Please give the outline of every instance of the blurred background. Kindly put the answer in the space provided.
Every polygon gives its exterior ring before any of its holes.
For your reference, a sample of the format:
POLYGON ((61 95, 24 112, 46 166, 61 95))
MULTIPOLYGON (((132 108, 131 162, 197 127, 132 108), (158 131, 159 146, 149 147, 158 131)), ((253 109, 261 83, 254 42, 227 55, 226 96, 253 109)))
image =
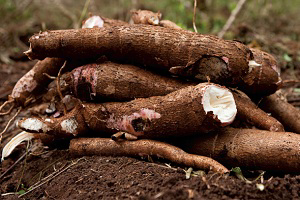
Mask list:
MULTIPOLYGON (((130 10, 135 9, 147 9, 155 12, 160 11, 165 19, 171 20, 183 28, 193 31, 193 22, 194 0, 164 0, 160 1, 138 0, 61 0, 0 0, 0 63, 10 63, 15 61, 22 52, 28 49, 28 38, 34 33, 45 30, 79 28, 83 20, 87 18, 90 14, 100 15, 105 17, 130 21, 130 10)), ((300 38, 300 0, 291 0, 287 1, 277 0, 247 0, 238 14, 229 30, 225 33, 224 38, 238 40, 250 46, 262 49, 276 56, 279 62, 282 70, 299 68, 300 58, 299 42, 300 38)), ((208 34, 218 34, 239 2, 239 0, 197 0, 195 24, 199 33, 208 34)), ((298 75, 293 71, 293 75, 296 79, 298 75)))

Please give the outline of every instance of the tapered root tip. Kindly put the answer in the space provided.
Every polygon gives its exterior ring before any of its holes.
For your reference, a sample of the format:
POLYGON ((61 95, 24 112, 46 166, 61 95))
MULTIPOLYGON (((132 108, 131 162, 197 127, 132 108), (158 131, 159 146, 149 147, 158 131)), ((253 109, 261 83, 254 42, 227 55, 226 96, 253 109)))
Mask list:
POLYGON ((34 134, 26 132, 27 131, 23 131, 17 135, 8 142, 5 146, 2 151, 2 156, 1 161, 3 161, 5 157, 8 157, 15 148, 24 141, 29 141, 34 138, 34 134))
POLYGON ((29 50, 28 50, 24 52, 23 52, 30 60, 34 60, 35 59, 34 55, 32 51, 31 44, 30 45, 29 50))
POLYGON ((203 103, 203 107, 206 113, 211 112, 214 114, 214 117, 217 117, 220 121, 223 126, 228 125, 233 122, 237 113, 237 110, 234 98, 232 94, 228 89, 215 85, 210 85, 205 91, 202 102, 203 103))

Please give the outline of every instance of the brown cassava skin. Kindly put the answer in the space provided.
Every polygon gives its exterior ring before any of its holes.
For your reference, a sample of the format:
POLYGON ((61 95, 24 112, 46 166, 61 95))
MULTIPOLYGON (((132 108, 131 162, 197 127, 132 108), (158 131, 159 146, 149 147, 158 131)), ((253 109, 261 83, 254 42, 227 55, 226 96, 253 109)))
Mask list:
POLYGON ((214 131, 209 134, 186 138, 177 143, 186 152, 210 157, 214 159, 228 167, 243 167, 249 169, 271 170, 284 172, 285 173, 300 173, 300 135, 293 133, 283 132, 276 132, 264 131, 253 129, 237 129, 228 127, 215 131, 214 131))
POLYGON ((251 101, 251 100, 247 95, 240 91, 235 89, 232 89, 231 91, 234 97, 236 103, 237 109, 237 118, 241 119, 251 124, 260 129, 278 132, 283 132, 285 131, 283 125, 276 119, 270 116, 251 101))
MULTIPOLYGON (((110 62, 104 62, 106 63, 84 65, 75 69, 71 72, 62 75, 61 84, 62 91, 67 90, 64 88, 69 87, 71 91, 74 95, 82 100, 102 102, 107 101, 126 101, 138 98, 142 98, 154 96, 160 96, 165 95, 182 88, 191 85, 189 83, 155 74, 132 65, 119 64, 110 62)), ((45 96, 48 97, 55 95, 56 91, 56 86, 54 83, 45 96)))
POLYGON ((282 123, 286 130, 294 132, 298 134, 300 134, 300 110, 295 107, 287 102, 283 100, 276 93, 262 99, 259 103, 258 106, 263 110, 269 113, 278 120, 282 123))
POLYGON ((252 58, 252 54, 248 47, 236 41, 228 41, 209 35, 203 35, 187 31, 177 31, 157 26, 141 25, 135 25, 101 28, 74 30, 68 30, 48 31, 35 35, 30 38, 31 48, 25 53, 32 59, 41 59, 45 57, 53 57, 58 56, 66 58, 84 58, 99 57, 105 55, 109 60, 123 62, 129 62, 138 65, 146 66, 160 70, 160 72, 169 71, 178 75, 195 77, 200 73, 204 74, 205 80, 208 75, 214 83, 215 70, 219 72, 225 77, 217 77, 223 81, 221 84, 234 85, 241 81, 243 76, 247 74, 249 70, 248 63, 252 58), (199 65, 202 58, 215 58, 224 63, 214 66, 213 64, 207 69, 202 69, 198 73, 199 65))
POLYGON ((181 149, 177 147, 165 143, 152 140, 121 141, 117 142, 108 138, 80 138, 76 139, 71 140, 69 149, 71 154, 78 156, 94 155, 113 156, 132 156, 136 157, 145 156, 158 156, 156 157, 167 159, 178 164, 186 165, 194 168, 198 168, 207 170, 211 170, 215 172, 222 173, 227 173, 230 171, 219 163, 212 159, 207 157, 190 154, 186 153, 181 149))
POLYGON ((50 79, 46 76, 43 74, 45 73, 51 76, 56 76, 60 68, 63 64, 65 60, 61 58, 45 58, 44 60, 40 61, 37 62, 32 69, 23 76, 15 85, 11 95, 10 94, 9 99, 13 99, 18 105, 22 106, 26 106, 25 103, 32 95, 39 93, 43 89, 47 87, 47 86, 52 80, 50 79))
POLYGON ((144 24, 155 25, 159 25, 160 20, 162 16, 162 14, 160 12, 156 13, 153 12, 148 10, 138 10, 136 11, 131 11, 132 16, 131 17, 131 18, 135 25, 136 24, 144 24))
POLYGON ((140 138, 160 138, 192 135, 200 132, 205 133, 222 126, 226 125, 230 123, 222 123, 210 112, 206 113, 203 107, 202 100, 205 89, 213 84, 203 83, 196 86, 189 86, 171 93, 165 96, 158 96, 147 98, 141 98, 128 102, 111 102, 99 104, 88 103, 80 104, 69 113, 61 118, 51 118, 51 120, 38 119, 48 126, 47 128, 31 131, 25 125, 26 119, 18 121, 18 127, 29 132, 42 132, 59 135, 67 137, 81 135, 90 130, 97 132, 104 132, 113 134, 119 131, 127 132, 140 138), (72 125, 75 128, 71 131, 66 131, 62 126, 62 122, 69 119, 73 120, 72 125))
POLYGON ((179 30, 183 29, 175 23, 169 20, 161 20, 159 25, 166 28, 170 28, 178 30, 179 30))
POLYGON ((244 91, 251 96, 255 96, 256 98, 259 96, 266 96, 272 94, 280 88, 282 87, 282 81, 279 75, 278 70, 278 66, 277 62, 273 56, 269 54, 258 49, 251 48, 252 54, 253 52, 254 60, 259 64, 262 66, 258 66, 252 69, 250 73, 243 77, 243 82, 239 87, 240 89, 244 91))
POLYGON ((128 23, 124 21, 120 20, 113 19, 107 18, 101 16, 101 18, 104 22, 104 27, 118 26, 127 25, 128 23))
MULTIPOLYGON (((159 96, 167 94, 190 85, 196 85, 196 83, 190 82, 184 82, 152 73, 131 65, 118 64, 109 62, 98 64, 91 64, 83 66, 73 70, 71 73, 67 73, 62 76, 61 85, 62 92, 66 90, 70 91, 80 99, 83 100, 98 102, 109 101, 125 101, 132 100, 135 98, 145 98, 153 96, 159 96), (77 80, 73 77, 79 77, 77 80)), ((237 117, 261 129, 273 131, 284 131, 282 124, 256 106, 247 95, 235 89, 232 89, 238 112, 237 117)), ((52 86, 44 96, 46 102, 50 101, 53 96, 57 96, 57 91, 55 83, 50 85, 52 86)))

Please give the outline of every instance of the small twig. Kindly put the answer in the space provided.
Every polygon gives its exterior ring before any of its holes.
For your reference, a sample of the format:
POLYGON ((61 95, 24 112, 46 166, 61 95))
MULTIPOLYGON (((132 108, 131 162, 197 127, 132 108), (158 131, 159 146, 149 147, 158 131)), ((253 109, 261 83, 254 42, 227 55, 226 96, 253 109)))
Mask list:
POLYGON ((194 11, 193 16, 193 27, 195 32, 198 33, 195 22, 196 20, 196 14, 197 0, 194 0, 194 9, 193 13, 194 11))
POLYGON ((18 163, 26 156, 26 153, 25 153, 13 164, 2 174, 1 173, 0 180, 3 176, 4 178, 5 173, 6 175, 7 173, 8 172, 18 163))
POLYGON ((38 185, 43 181, 48 179, 52 177, 62 169, 66 166, 67 163, 63 165, 58 171, 56 170, 52 173, 38 181, 34 184, 32 186, 31 185, 29 189, 30 191, 32 187, 33 188, 38 185))
POLYGON ((0 142, 1 144, 2 136, 7 130, 12 121, 14 120, 21 111, 22 109, 22 107, 20 107, 18 111, 16 113, 8 122, 4 129, 0 134, 0 142))
MULTIPOLYGON (((2 110, 7 104, 11 103, 14 103, 14 100, 7 100, 9 101, 5 101, 0 107, 0 111, 2 111, 2 110)), ((1 113, 0 115, 4 115, 6 114, 1 113)), ((13 107, 14 105, 14 104, 11 106, 13 107)), ((5 113, 5 112, 4 111, 4 113, 5 113)))
POLYGON ((19 195, 18 198, 19 198, 38 188, 48 182, 53 179, 57 176, 59 175, 71 167, 77 164, 80 160, 84 159, 85 158, 81 158, 76 161, 72 163, 60 171, 55 174, 55 175, 48 179, 36 186, 32 188, 30 188, 32 189, 28 191, 23 194, 19 195))
POLYGON ((10 113, 14 107, 14 102, 11 107, 10 107, 8 111, 0 113, 0 117, 2 115, 6 115, 10 113))
MULTIPOLYGON (((59 95, 61 100, 63 100, 63 96, 61 92, 60 81, 61 73, 64 68, 66 65, 67 61, 65 61, 63 65, 60 69, 58 73, 57 80, 56 79, 57 87, 57 91, 59 95)), ((62 101, 64 108, 64 115, 68 114, 67 113, 66 105, 65 105, 63 101, 62 101)))
POLYGON ((55 80, 57 78, 54 76, 50 76, 49 74, 45 73, 42 74, 44 75, 50 79, 55 80))
MULTIPOLYGON (((44 177, 42 180, 41 177, 46 170, 53 165, 54 165, 58 162, 64 158, 66 157, 61 157, 57 159, 44 168, 35 175, 29 180, 29 182, 33 182, 34 179, 38 176, 39 176, 38 180, 34 185, 30 186, 33 187, 40 182, 46 179, 48 177, 44 177)), ((65 165, 61 166, 64 167, 65 167, 65 165)))
POLYGON ((15 195, 19 193, 14 192, 11 192, 2 194, 0 195, 2 196, 15 195))
POLYGON ((240 11, 242 7, 246 1, 247 0, 239 0, 238 4, 237 5, 233 11, 232 10, 231 14, 226 23, 223 27, 221 31, 218 33, 218 37, 223 38, 224 35, 228 30, 229 29, 236 18, 237 15, 240 11))
POLYGON ((300 80, 284 80, 283 83, 300 83, 300 80))

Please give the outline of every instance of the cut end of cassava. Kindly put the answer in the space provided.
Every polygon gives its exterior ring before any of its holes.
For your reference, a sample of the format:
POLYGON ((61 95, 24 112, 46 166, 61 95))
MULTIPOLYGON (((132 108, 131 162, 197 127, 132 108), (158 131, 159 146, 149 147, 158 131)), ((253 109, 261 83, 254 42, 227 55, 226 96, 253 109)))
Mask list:
POLYGON ((90 28, 99 27, 103 27, 104 23, 103 19, 99 16, 92 16, 90 17, 86 20, 83 22, 82 27, 83 28, 90 28))
POLYGON ((3 161, 5 157, 8 157, 15 148, 20 144, 25 141, 29 141, 34 138, 34 134, 33 133, 29 133, 25 131, 23 131, 17 135, 8 142, 5 146, 2 151, 2 156, 1 161, 3 161))
POLYGON ((45 133, 51 129, 42 121, 36 118, 28 118, 23 120, 18 121, 17 126, 23 130, 34 133, 45 133))
POLYGON ((229 125, 229 124, 233 122, 237 113, 237 110, 234 98, 232 94, 228 89, 224 88, 214 85, 210 85, 205 91, 203 96, 203 100, 202 100, 204 111, 207 113, 212 112, 214 116, 215 117, 220 121, 223 126, 229 125))

